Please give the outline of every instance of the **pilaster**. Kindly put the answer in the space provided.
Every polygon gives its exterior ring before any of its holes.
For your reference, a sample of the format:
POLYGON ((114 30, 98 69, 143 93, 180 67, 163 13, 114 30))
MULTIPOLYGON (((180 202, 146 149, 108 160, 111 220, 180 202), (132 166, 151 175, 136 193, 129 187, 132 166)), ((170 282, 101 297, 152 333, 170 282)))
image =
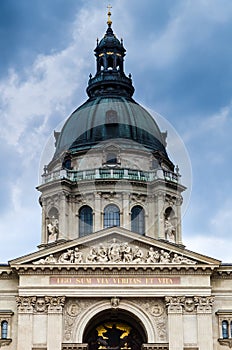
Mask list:
POLYGON ((16 301, 18 309, 18 334, 17 349, 19 350, 23 349, 24 350, 30 350, 32 349, 33 325, 33 308, 35 304, 36 300, 36 297, 30 297, 18 296, 20 297, 16 297, 16 301))
POLYGON ((122 202, 123 214, 122 216, 123 220, 123 224, 122 222, 123 227, 129 230, 131 229, 130 225, 131 225, 130 215, 129 200, 129 193, 125 192, 122 195, 122 202))
POLYGON ((47 350, 62 350, 62 322, 63 308, 65 300, 65 297, 45 297, 45 300, 48 307, 48 314, 47 335, 47 350))
POLYGON ((213 341, 212 320, 212 306, 214 299, 213 297, 195 297, 195 302, 197 306, 197 320, 198 338, 198 342, 199 350, 213 350, 213 341))
POLYGON ((99 193, 95 193, 94 200, 95 200, 94 209, 94 214, 95 212, 94 219, 94 225, 93 230, 94 232, 98 231, 102 229, 102 224, 101 215, 102 217, 101 211, 102 213, 101 204, 101 194, 99 193))
POLYGON ((169 350, 182 350, 184 345, 183 326, 183 298, 181 297, 166 297, 165 299, 167 307, 168 307, 168 315, 169 337, 169 350))

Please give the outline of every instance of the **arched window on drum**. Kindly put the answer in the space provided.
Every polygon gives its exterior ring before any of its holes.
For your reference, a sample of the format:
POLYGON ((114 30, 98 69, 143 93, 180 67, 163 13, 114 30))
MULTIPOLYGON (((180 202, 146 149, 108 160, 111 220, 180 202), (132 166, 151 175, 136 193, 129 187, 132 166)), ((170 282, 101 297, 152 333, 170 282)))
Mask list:
POLYGON ((79 209, 79 236, 81 237, 89 234, 93 232, 93 212, 92 208, 86 205, 79 209))
POLYGON ((116 226, 120 226, 120 212, 119 208, 115 205, 113 204, 109 204, 111 205, 106 206, 104 210, 104 228, 112 227, 116 226))
POLYGON ((140 234, 143 235, 145 234, 145 214, 144 210, 141 206, 137 205, 133 207, 131 211, 131 229, 132 231, 140 234))
POLYGON ((4 320, 4 321, 1 322, 1 339, 7 339, 8 333, 8 322, 4 320))

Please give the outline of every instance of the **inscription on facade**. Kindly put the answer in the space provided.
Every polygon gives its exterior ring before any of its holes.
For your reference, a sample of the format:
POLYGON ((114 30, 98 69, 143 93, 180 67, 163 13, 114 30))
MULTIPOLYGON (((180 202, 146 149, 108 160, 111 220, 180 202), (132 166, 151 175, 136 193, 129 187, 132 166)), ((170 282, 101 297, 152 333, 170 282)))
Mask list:
POLYGON ((50 285, 78 285, 82 286, 95 285, 107 285, 111 286, 116 285, 144 285, 142 286, 151 285, 176 285, 181 284, 180 277, 163 277, 79 277, 50 277, 50 285))

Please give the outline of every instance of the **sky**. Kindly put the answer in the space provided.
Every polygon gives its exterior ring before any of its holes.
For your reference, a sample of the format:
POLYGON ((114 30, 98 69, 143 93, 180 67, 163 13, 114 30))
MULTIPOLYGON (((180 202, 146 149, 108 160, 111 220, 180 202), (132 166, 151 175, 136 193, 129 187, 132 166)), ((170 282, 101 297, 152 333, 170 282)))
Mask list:
MULTIPOLYGON (((226 263, 232 262, 231 236, 232 230, 232 49, 231 41, 232 27, 232 0, 111 0, 113 29, 118 38, 123 38, 127 53, 125 61, 125 72, 131 73, 135 90, 134 99, 164 117, 172 126, 183 141, 190 159, 192 176, 190 180, 192 185, 190 200, 185 205, 182 227, 183 242, 188 249, 219 259, 226 263)), ((86 90, 89 73, 95 74, 95 60, 93 52, 97 38, 104 36, 106 26, 108 1, 88 0, 0 0, 0 118, 1 122, 0 133, 0 240, 0 262, 5 263, 12 259, 37 250, 41 237, 41 209, 38 202, 39 193, 36 189, 40 181, 39 170, 44 147, 54 130, 81 104, 87 99, 86 90)))

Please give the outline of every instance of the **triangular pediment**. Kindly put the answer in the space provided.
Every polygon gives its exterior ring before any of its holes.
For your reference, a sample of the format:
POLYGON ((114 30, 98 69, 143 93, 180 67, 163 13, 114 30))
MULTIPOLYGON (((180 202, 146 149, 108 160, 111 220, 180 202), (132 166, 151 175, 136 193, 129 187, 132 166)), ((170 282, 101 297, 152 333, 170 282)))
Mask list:
POLYGON ((177 265, 191 265, 195 266, 204 264, 218 266, 220 261, 188 250, 183 247, 166 241, 162 241, 140 235, 119 227, 112 227, 74 240, 49 246, 34 253, 10 261, 10 266, 23 265, 43 266, 90 265, 102 264, 133 265, 168 265, 172 266, 177 265))

